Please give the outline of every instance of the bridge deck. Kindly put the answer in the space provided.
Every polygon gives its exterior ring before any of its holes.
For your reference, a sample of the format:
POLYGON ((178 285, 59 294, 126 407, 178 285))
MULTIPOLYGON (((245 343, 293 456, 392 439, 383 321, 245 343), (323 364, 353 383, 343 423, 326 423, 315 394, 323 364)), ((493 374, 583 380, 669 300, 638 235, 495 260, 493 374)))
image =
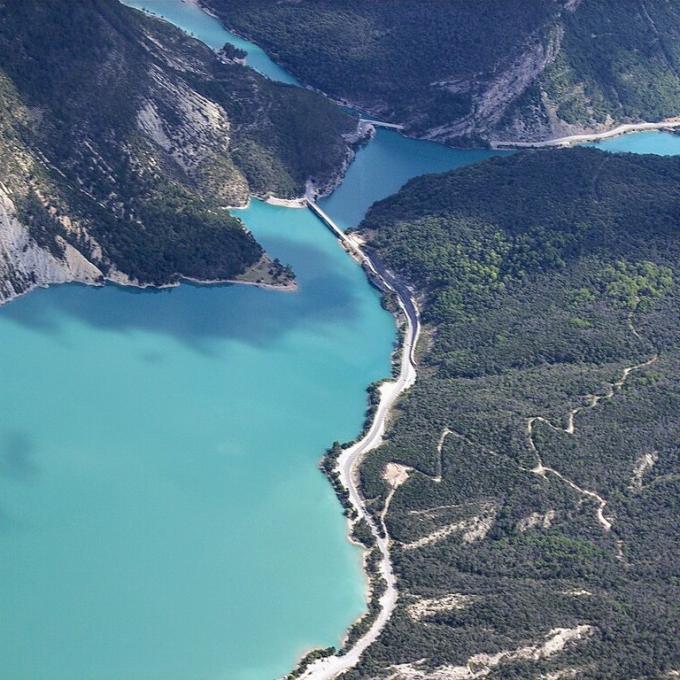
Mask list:
POLYGON ((402 130, 406 127, 402 124, 398 124, 392 123, 371 119, 367 119, 361 118, 360 122, 372 125, 379 127, 397 130, 402 130))

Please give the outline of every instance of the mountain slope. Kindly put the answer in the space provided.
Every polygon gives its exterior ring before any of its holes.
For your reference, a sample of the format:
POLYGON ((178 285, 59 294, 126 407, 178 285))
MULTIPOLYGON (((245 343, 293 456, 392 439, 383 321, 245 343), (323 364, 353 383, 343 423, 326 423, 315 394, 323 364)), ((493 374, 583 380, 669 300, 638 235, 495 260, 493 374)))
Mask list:
POLYGON ((405 124, 409 134, 457 144, 485 141, 536 140, 613 126, 616 122, 656 121, 680 114, 680 10, 672 0, 511 0, 504 2, 427 1, 363 2, 357 0, 201 0, 231 27, 257 41, 302 80, 337 98, 345 99, 387 120, 405 124))
POLYGON ((680 267, 680 159, 610 155, 587 149, 518 153, 451 173, 414 179, 395 196, 375 205, 360 228, 377 255, 407 279, 420 295, 425 325, 419 353, 418 381, 396 412, 383 447, 366 458, 360 469, 362 490, 377 518, 384 514, 400 595, 393 618, 349 678, 487 678, 497 680, 577 677, 590 680, 673 677, 680 670, 678 532, 680 468, 680 267))
POLYGON ((303 193, 305 180, 313 174, 322 182, 332 181, 350 151, 344 136, 354 133, 355 123, 318 95, 272 83, 239 64, 221 61, 211 50, 172 27, 111 0, 0 0, 0 302, 39 284, 69 280, 98 281, 106 278, 124 283, 165 284, 184 276, 207 280, 237 278, 256 264, 265 281, 285 281, 284 269, 268 261, 257 242, 221 206, 245 203, 250 194, 289 196, 303 193))

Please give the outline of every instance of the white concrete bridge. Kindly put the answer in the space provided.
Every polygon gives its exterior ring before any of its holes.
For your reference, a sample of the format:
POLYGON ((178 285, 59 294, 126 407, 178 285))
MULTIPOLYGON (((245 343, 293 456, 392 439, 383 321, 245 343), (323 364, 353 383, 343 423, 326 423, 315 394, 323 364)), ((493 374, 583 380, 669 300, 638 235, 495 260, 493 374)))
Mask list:
POLYGON ((391 123, 377 120, 361 118, 360 123, 371 125, 388 129, 398 130, 402 130, 406 127, 402 124, 391 123))

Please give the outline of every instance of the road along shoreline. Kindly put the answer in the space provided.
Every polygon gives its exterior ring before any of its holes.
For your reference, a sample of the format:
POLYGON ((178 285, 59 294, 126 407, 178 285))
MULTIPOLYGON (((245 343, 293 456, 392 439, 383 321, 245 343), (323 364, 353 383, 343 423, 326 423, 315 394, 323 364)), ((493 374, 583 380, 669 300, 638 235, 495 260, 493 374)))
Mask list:
POLYGON ((595 142, 637 132, 672 130, 680 128, 680 116, 655 123, 650 122, 623 124, 599 133, 585 133, 533 142, 491 140, 490 145, 492 149, 543 148, 569 146, 586 142, 595 142))
POLYGON ((379 387, 379 401, 367 430, 358 440, 342 450, 335 462, 333 473, 347 495, 347 503, 353 511, 349 534, 357 522, 364 520, 369 528, 379 555, 376 574, 366 574, 370 578, 377 574, 383 580, 384 588, 378 602, 377 614, 366 631, 348 647, 337 654, 313 658, 305 657, 289 677, 305 680, 332 680, 357 664, 364 651, 376 640, 391 616, 398 600, 398 588, 391 561, 389 536, 385 535, 367 508, 361 492, 358 477, 358 468, 365 455, 382 444, 389 416, 399 397, 415 383, 416 375, 415 349, 421 329, 417 303, 409 289, 378 261, 371 258, 362 248, 359 241, 341 230, 335 223, 316 203, 313 196, 308 192, 307 199, 308 207, 338 238, 345 249, 366 269, 369 276, 378 287, 394 295, 403 314, 406 326, 401 342, 398 373, 394 379, 382 382, 379 387))

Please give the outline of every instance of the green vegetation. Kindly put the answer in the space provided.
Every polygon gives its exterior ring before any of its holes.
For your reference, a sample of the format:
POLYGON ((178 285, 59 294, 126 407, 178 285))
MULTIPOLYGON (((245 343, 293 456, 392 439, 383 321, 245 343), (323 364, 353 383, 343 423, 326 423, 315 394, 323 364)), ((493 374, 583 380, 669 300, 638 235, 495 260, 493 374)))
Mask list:
POLYGON ((247 58, 247 53, 246 51, 235 46, 230 43, 226 43, 220 50, 218 54, 228 60, 236 60, 243 61, 247 58))
POLYGON ((657 120, 678 114, 678 103, 680 99, 680 9, 672 3, 641 0, 622 12, 620 3, 613 0, 602 0, 596 3, 582 2, 575 13, 565 13, 562 20, 564 28, 564 42, 558 58, 546 69, 538 84, 557 107, 557 115, 567 123, 592 125, 612 120, 636 119, 657 120))
POLYGON ((622 259, 604 268, 600 279, 604 294, 615 304, 633 311, 639 308, 641 312, 648 309, 655 300, 663 296, 673 286, 673 272, 669 267, 659 266, 652 262, 646 261, 630 264, 622 259))
POLYGON ((387 119, 412 124, 416 131, 450 123, 470 112, 475 95, 472 74, 494 72, 500 57, 518 53, 528 35, 541 29, 555 11, 549 4, 538 0, 499 3, 489 0, 475 3, 426 1, 390 3, 379 2, 365 3, 358 0, 283 2, 256 0, 234 3, 223 0, 205 0, 204 4, 210 7, 230 26, 251 37, 302 80, 337 98, 346 99, 387 119), (455 50, 441 48, 455 45, 455 50), (443 85, 430 85, 441 80, 443 85))
POLYGON ((421 297, 425 327, 419 351, 419 380, 400 405, 383 446, 364 460, 360 472, 363 490, 375 514, 382 510, 389 490, 382 473, 390 460, 415 469, 393 496, 386 519, 401 594, 394 617, 348 678, 401 677, 392 666, 419 662, 421 671, 448 665, 463 667, 471 656, 543 644, 553 629, 591 626, 584 638, 543 659, 507 658, 484 675, 492 680, 539 678, 576 668, 575 677, 591 679, 659 678, 680 666, 680 591, 678 505, 680 474, 680 271, 680 159, 610 155, 587 149, 519 153, 447 174, 418 178, 371 210, 361 227, 377 256, 406 277, 421 297), (416 615, 413 607, 432 601, 441 604, 416 615), (452 593, 463 597, 461 606, 445 606, 452 593))
POLYGON ((316 649, 306 654, 299 662, 295 670, 287 675, 284 680, 295 680, 303 675, 306 668, 314 662, 320 659, 332 656, 336 653, 335 647, 327 647, 329 648, 316 649))
MULTIPOLYGON (((342 135, 355 131, 354 121, 319 95, 269 81, 238 63, 227 63, 202 44, 163 22, 109 0, 29 0, 19 3, 0 0, 0 142, 2 179, 21 219, 35 243, 59 258, 70 243, 106 276, 125 276, 143 283, 168 283, 182 276, 211 280, 236 278, 262 259, 262 248, 222 206, 245 203, 249 195, 300 196, 307 178, 314 175, 321 183, 331 182, 350 150, 342 135)), ((289 279, 290 272, 275 264, 272 280, 289 279)))
POLYGON ((598 127, 625 120, 658 120, 678 114, 680 91, 680 11, 673 3, 644 0, 627 5, 624 12, 616 0, 593 2, 520 0, 464 2, 401 0, 397 2, 361 2, 357 0, 245 0, 235 3, 224 0, 201 0, 233 28, 257 41, 299 78, 334 97, 347 100, 386 119, 406 124, 410 133, 458 143, 499 137, 536 139, 560 132, 565 125, 598 127))

